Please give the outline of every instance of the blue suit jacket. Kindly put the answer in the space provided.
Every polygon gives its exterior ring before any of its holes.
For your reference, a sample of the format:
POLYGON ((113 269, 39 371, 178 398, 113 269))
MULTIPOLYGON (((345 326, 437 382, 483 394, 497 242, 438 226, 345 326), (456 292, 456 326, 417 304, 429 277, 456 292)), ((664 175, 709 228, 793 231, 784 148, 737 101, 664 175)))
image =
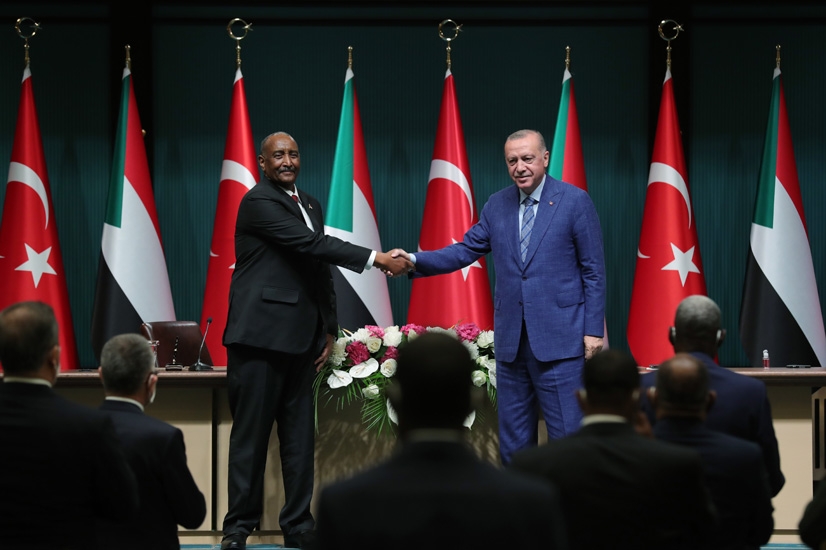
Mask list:
MULTIPOLYGON (((712 358, 702 353, 691 353, 707 366, 709 377, 709 388, 717 393, 717 398, 713 406, 709 411, 705 423, 708 428, 719 431, 757 443, 762 449, 764 461, 769 477, 772 495, 776 495, 784 485, 785 478, 780 468, 780 461, 778 445, 773 425, 770 403, 767 396, 765 384, 761 381, 729 370, 716 364, 712 358)), ((650 372, 640 377, 643 393, 656 384, 656 372, 650 372)), ((653 427, 655 423, 654 413, 647 398, 642 399, 642 407, 653 427)))
POLYGON ((604 325, 605 279, 602 237, 596 209, 587 193, 574 186, 546 176, 525 262, 521 260, 519 239, 519 189, 514 185, 492 194, 482 211, 479 221, 467 231, 462 242, 437 250, 416 253, 416 276, 427 276, 452 272, 472 263, 491 251, 496 272, 494 299, 494 322, 497 360, 511 362, 516 358, 523 318, 526 326, 532 351, 541 362, 580 356, 584 353, 583 335, 602 336, 604 325))

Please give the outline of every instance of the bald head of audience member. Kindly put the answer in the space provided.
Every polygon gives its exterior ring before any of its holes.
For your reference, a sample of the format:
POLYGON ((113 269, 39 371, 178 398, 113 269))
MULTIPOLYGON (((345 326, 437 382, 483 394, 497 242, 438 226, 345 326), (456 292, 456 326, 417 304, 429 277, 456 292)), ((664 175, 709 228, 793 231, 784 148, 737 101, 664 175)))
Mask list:
POLYGON ((706 414, 715 401, 716 396, 715 392, 709 389, 708 371, 706 367, 700 360, 689 354, 679 353, 661 364, 657 370, 656 387, 649 390, 649 396, 653 405, 658 419, 668 417, 687 417, 705 420, 706 414))
POLYGON ((404 438, 413 430, 464 430, 464 421, 479 403, 481 390, 472 384, 472 374, 476 367, 467 349, 456 338, 440 333, 426 333, 400 347, 394 381, 386 390, 391 403, 397 414, 400 437, 404 438))
POLYGON ((0 362, 6 377, 39 378, 54 384, 60 369, 60 353, 58 324, 53 309, 45 303, 33 301, 12 304, 0 312, 0 362))
POLYGON ((721 324, 721 311, 717 304, 707 296, 697 295, 692 295, 681 301, 676 311, 674 326, 670 328, 669 339, 676 353, 685 352, 700 352, 714 358, 725 337, 726 333, 721 324))
POLYGON ((640 412, 639 396, 640 378, 636 361, 628 354, 618 350, 610 349, 598 353, 585 362, 583 373, 583 388, 578 391, 577 398, 585 416, 600 414, 608 414, 621 416, 633 423, 637 422, 640 412))
POLYGON ((147 340, 141 335, 134 333, 115 335, 105 343, 101 352, 101 364, 98 371, 103 383, 105 394, 109 396, 130 398, 144 405, 151 403, 154 399, 158 378, 155 372, 155 359, 147 340))

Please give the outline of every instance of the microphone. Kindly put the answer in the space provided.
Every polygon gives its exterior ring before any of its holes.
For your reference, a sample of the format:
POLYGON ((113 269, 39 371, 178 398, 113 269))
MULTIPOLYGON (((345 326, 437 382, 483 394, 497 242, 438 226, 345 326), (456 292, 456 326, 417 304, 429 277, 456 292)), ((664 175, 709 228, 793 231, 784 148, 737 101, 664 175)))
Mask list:
POLYGON ((194 364, 189 367, 189 371, 202 371, 213 370, 213 367, 201 361, 201 357, 205 343, 206 338, 212 321, 212 317, 208 317, 206 327, 199 350, 197 360, 194 364))

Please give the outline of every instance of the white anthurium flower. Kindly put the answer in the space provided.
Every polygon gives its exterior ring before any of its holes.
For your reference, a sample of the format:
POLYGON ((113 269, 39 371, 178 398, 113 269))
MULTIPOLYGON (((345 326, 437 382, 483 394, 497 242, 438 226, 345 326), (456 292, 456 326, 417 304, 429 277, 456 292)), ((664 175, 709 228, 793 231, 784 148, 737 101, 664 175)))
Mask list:
POLYGON ((472 360, 476 360, 479 355, 478 349, 475 343, 466 341, 460 341, 468 351, 470 355, 472 360))
POLYGON ((366 361, 358 364, 350 368, 349 375, 355 378, 365 378, 376 372, 379 368, 379 364, 377 360, 373 358, 371 358, 366 361))
POLYGON ((472 411, 466 418, 463 424, 465 427, 470 428, 473 424, 475 420, 476 416, 476 412, 472 411))
POLYGON ((368 350, 371 354, 377 352, 381 347, 382 343, 382 339, 372 336, 367 338, 365 343, 368 350))
POLYGON ((344 371, 340 370, 334 369, 331 374, 327 381, 329 387, 333 389, 345 387, 349 385, 353 381, 353 377, 348 373, 344 371))
POLYGON ((481 348, 488 348, 493 346, 494 340, 494 335, 493 331, 482 331, 477 337, 476 341, 477 345, 481 348))
POLYGON ((398 347, 401 342, 403 337, 403 333, 399 330, 398 326, 395 326, 386 328, 383 340, 385 346, 390 347, 398 347))
POLYGON ((373 399, 377 398, 380 394, 380 390, 376 384, 370 384, 370 385, 362 389, 362 393, 364 397, 369 399, 373 399))
POLYGON ((493 358, 488 358, 490 357, 486 358, 485 365, 489 372, 490 373, 496 373, 496 369, 497 367, 496 360, 493 358))
POLYGON ((381 363, 380 370, 381 374, 388 378, 392 377, 395 373, 397 368, 397 361, 394 359, 388 359, 381 363))
POLYGON ((487 381, 487 376, 483 371, 479 370, 472 371, 472 382, 476 387, 480 387, 484 385, 487 381))
POLYGON ((489 380, 492 386, 495 388, 497 387, 497 382, 496 375, 495 371, 490 371, 489 374, 489 380))
POLYGON ((392 406, 389 399, 387 399, 386 402, 386 406, 388 417, 393 423, 398 425, 398 419, 397 414, 395 410, 392 406))

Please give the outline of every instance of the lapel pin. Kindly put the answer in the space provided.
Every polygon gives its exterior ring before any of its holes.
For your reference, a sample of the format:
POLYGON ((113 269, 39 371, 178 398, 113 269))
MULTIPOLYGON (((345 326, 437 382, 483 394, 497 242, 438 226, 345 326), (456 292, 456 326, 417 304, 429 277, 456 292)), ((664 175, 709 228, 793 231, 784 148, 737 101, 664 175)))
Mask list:
POLYGON ((554 202, 553 201, 549 201, 549 205, 553 206, 554 204, 554 202))

